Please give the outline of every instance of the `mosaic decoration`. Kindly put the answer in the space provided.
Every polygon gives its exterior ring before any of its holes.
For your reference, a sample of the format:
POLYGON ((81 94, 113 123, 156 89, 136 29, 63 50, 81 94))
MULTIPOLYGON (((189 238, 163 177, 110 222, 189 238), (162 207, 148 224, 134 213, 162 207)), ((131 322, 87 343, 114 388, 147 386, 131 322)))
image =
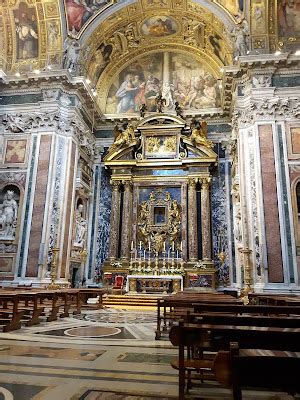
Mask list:
POLYGON ((26 152, 26 148, 27 140, 25 139, 23 140, 7 140, 6 145, 5 159, 5 163, 9 164, 11 163, 22 164, 25 162, 26 152))
POLYGON ((173 52, 156 52, 142 57, 122 70, 116 78, 110 88, 106 104, 106 113, 110 114, 119 113, 132 113, 137 112, 142 104, 146 104, 148 111, 156 111, 156 97, 160 92, 166 100, 165 109, 173 109, 176 101, 180 103, 183 109, 195 110, 220 107, 220 94, 217 80, 205 69, 203 64, 190 55, 173 52))
POLYGON ((218 271, 218 275, 219 283, 225 286, 229 281, 228 249, 228 243, 226 238, 228 237, 228 223, 226 217, 226 211, 227 205, 225 181, 225 163, 220 161, 218 175, 212 178, 212 184, 211 198, 212 210, 212 222, 213 248, 213 257, 215 265, 218 271), (224 263, 220 262, 218 255, 222 250, 226 255, 224 263))
POLYGON ((146 36, 161 37, 168 36, 173 34, 177 32, 178 28, 178 26, 176 22, 173 18, 164 16, 156 16, 148 18, 144 21, 141 27, 141 33, 146 36))
POLYGON ((110 177, 108 171, 103 167, 101 171, 100 196, 100 203, 98 219, 99 219, 98 228, 97 242, 96 255, 96 266, 95 264, 96 275, 101 276, 101 271, 102 265, 104 261, 108 255, 109 239, 110 225, 111 203, 112 192, 110 182, 109 184, 110 177))

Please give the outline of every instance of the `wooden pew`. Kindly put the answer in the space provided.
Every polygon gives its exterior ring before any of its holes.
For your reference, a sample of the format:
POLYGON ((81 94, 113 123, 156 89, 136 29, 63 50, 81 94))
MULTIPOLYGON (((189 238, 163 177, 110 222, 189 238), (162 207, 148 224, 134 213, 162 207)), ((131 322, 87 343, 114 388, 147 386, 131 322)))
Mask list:
POLYGON ((25 310, 21 310, 17 307, 19 307, 19 298, 17 293, 3 293, 1 290, 0 297, 0 321, 3 325, 3 332, 7 332, 21 328, 21 320, 25 314, 25 310))
POLYGON ((169 296, 163 299, 158 299, 157 304, 157 326, 155 338, 156 340, 160 339, 163 332, 167 332, 168 328, 167 323, 171 326, 173 321, 177 321, 186 314, 194 308, 194 304, 203 304, 201 303, 210 304, 242 304, 242 301, 235 298, 229 295, 209 293, 196 293, 198 294, 190 293, 185 294, 182 292, 177 293, 179 294, 169 296))
POLYGON ((23 291, 21 289, 15 292, 10 292, 12 295, 17 293, 19 301, 19 307, 18 305, 19 310, 25 310, 24 319, 28 319, 26 323, 27 326, 31 326, 39 324, 41 321, 41 317, 44 312, 44 307, 39 304, 39 298, 38 293, 31 291, 23 291))
POLYGON ((90 305, 87 305, 87 301, 89 298, 98 297, 99 295, 99 302, 95 304, 95 307, 98 309, 103 309, 103 296, 106 292, 107 294, 107 289, 99 288, 79 288, 82 304, 83 308, 84 307, 92 308, 91 307, 90 305))
POLYGON ((252 388, 277 389, 293 395, 300 392, 300 382, 299 377, 300 363, 300 359, 295 352, 289 351, 267 351, 255 348, 249 349, 240 349, 238 343, 234 342, 230 344, 230 351, 219 351, 214 362, 214 372, 217 379, 221 384, 232 388, 233 396, 233 400, 242 400, 242 387, 252 388))
POLYGON ((208 333, 210 337, 210 349, 217 351, 221 349, 229 350, 231 342, 238 342, 241 348, 260 348, 274 350, 274 349, 300 351, 300 329, 285 328, 271 327, 273 328, 250 326, 234 326, 206 324, 186 324, 180 323, 180 326, 173 326, 170 331, 170 339, 172 344, 179 347, 179 361, 178 365, 179 373, 179 400, 185 399, 185 382, 187 378, 190 382, 191 375, 187 374, 185 354, 185 349, 194 346, 201 346, 204 338, 206 340, 208 333))

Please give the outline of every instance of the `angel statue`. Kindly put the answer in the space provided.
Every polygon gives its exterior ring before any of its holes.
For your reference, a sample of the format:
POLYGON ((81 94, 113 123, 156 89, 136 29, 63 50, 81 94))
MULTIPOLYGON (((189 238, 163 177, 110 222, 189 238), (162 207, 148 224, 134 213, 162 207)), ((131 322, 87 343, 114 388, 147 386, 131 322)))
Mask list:
POLYGON ((79 55, 80 46, 77 40, 67 37, 64 42, 64 51, 63 62, 64 68, 68 69, 71 72, 75 72, 79 55))
POLYGON ((229 31, 229 35, 234 44, 234 57, 243 56, 247 54, 248 50, 248 42, 247 44, 249 33, 249 28, 248 23, 246 19, 242 19, 230 33, 229 31))
POLYGON ((190 138, 191 141, 196 147, 203 146, 211 148, 213 147, 213 143, 209 140, 207 138, 207 123, 204 121, 200 122, 195 120, 192 124, 192 132, 190 138))
POLYGON ((162 113, 163 111, 163 109, 166 104, 166 99, 161 96, 163 95, 159 94, 158 94, 155 100, 156 100, 156 110, 158 113, 162 113))
POLYGON ((114 141, 112 147, 113 148, 121 147, 125 145, 128 145, 136 139, 135 136, 133 125, 123 124, 123 129, 125 130, 120 129, 118 125, 115 126, 114 133, 114 141))

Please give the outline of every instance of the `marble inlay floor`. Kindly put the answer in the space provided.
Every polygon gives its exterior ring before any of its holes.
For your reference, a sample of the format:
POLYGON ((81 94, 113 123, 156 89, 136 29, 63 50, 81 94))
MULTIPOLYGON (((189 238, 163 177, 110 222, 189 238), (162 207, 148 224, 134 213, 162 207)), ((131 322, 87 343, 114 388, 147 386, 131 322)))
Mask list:
MULTIPOLYGON (((171 368, 170 362, 177 357, 177 351, 168 340, 154 341, 154 335, 156 324, 155 312, 146 311, 138 312, 110 309, 92 311, 86 311, 79 317, 66 318, 50 323, 45 322, 35 327, 25 327, 18 331, 7 333, 0 333, 0 399, 12 400, 124 400, 177 399, 178 374, 171 368)), ((205 384, 195 390, 198 399, 231 399, 230 391, 216 384, 205 384)), ((246 391, 245 400, 288 400, 289 396, 282 394, 272 394, 264 392, 246 391)))

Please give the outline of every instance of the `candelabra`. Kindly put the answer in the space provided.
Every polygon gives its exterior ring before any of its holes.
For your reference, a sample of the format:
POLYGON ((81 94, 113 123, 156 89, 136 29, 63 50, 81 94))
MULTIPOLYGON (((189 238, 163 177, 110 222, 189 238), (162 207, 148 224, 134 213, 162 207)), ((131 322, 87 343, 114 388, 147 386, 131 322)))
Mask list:
POLYGON ((57 277, 57 255, 59 252, 59 248, 54 245, 53 249, 52 250, 51 269, 50 274, 51 282, 48 286, 48 289, 53 290, 59 289, 60 285, 56 283, 55 282, 55 281, 57 277))

